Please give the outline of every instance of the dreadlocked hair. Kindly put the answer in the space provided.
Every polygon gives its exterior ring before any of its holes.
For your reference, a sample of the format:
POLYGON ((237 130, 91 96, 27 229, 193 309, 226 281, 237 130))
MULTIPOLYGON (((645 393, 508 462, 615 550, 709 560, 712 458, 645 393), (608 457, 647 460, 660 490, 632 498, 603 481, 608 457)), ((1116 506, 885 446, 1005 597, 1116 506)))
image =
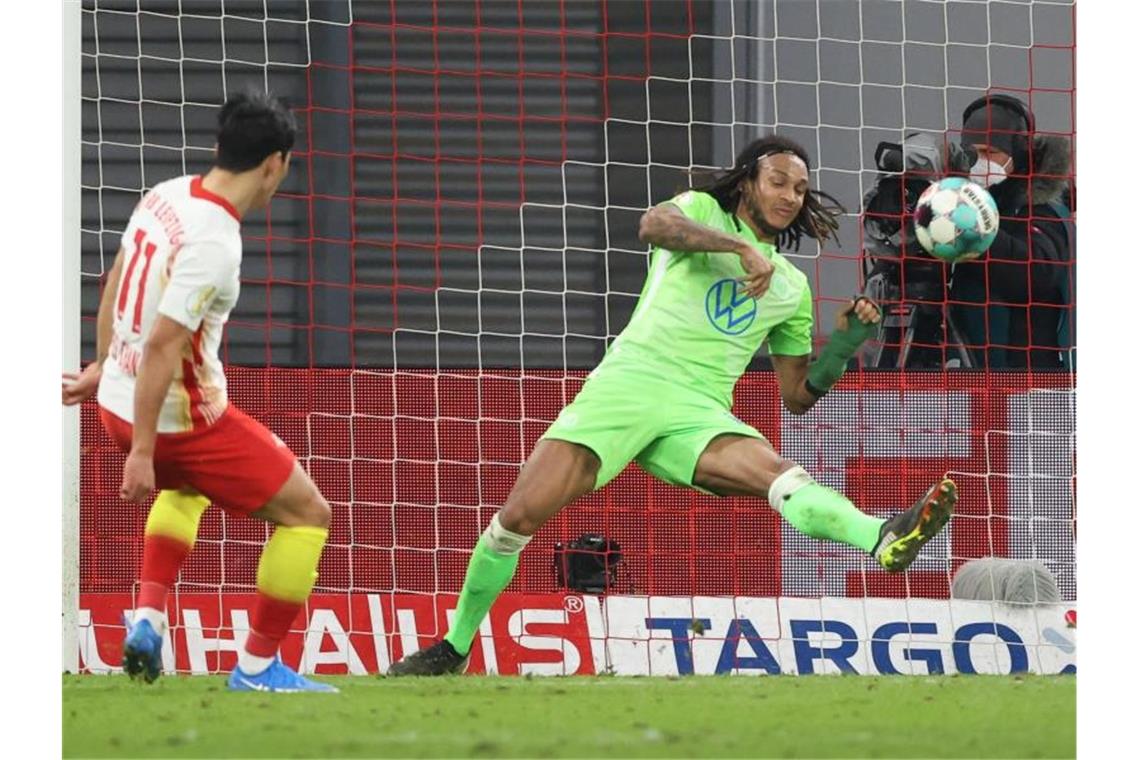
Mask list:
MULTIPOLYGON (((741 151, 732 167, 711 173, 711 181, 691 189, 712 195, 724 211, 731 214, 737 210, 742 195, 741 182, 754 179, 758 176, 760 159, 768 155, 791 153, 799 157, 810 172, 811 164, 807 151, 799 144, 786 137, 770 134, 755 140, 741 151)), ((836 198, 821 190, 808 188, 799 213, 790 225, 777 236, 776 243, 781 250, 798 250, 804 235, 819 241, 834 239, 837 243, 838 217, 847 211, 836 198)))

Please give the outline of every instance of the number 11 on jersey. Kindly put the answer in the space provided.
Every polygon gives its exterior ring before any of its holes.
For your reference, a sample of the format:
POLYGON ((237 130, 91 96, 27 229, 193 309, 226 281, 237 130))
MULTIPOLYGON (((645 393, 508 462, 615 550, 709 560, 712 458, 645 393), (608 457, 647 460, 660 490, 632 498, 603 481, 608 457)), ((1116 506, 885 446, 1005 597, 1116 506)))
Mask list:
POLYGON ((131 329, 133 333, 139 334, 141 330, 142 312, 145 296, 145 292, 151 261, 156 249, 156 244, 145 242, 146 231, 140 228, 136 232, 134 238, 135 249, 129 263, 118 294, 116 313, 116 320, 121 319, 125 313, 133 275, 140 257, 144 258, 143 268, 137 282, 137 292, 135 296, 131 329))

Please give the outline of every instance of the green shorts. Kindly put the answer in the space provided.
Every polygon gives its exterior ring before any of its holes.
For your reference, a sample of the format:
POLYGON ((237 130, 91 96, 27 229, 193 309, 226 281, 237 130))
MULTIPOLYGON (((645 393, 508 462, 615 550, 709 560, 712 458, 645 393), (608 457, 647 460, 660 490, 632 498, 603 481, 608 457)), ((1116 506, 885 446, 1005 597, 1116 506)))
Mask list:
POLYGON ((710 442, 720 435, 730 434, 766 440, 756 429, 740 420, 716 400, 666 379, 641 373, 611 370, 591 377, 570 405, 564 408, 541 438, 569 441, 591 449, 602 461, 594 488, 600 489, 619 474, 632 461, 651 474, 668 483, 703 490, 692 483, 698 460, 710 442))

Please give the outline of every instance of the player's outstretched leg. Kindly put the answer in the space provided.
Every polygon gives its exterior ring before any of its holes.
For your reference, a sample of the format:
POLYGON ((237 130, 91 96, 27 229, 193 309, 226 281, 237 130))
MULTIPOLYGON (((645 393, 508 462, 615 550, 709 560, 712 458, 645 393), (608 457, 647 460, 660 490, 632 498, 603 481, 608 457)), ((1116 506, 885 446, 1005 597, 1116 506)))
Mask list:
POLYGON ((796 529, 810 537, 837 541, 870 553, 888 572, 900 572, 908 567, 921 549, 949 521, 956 498, 956 490, 952 481, 944 480, 934 486, 911 508, 887 520, 865 514, 841 493, 816 482, 805 469, 779 456, 765 440, 742 436, 724 435, 712 440, 700 456, 694 474, 694 483, 721 495, 765 496, 773 507, 796 529))
POLYGON ((955 484, 947 478, 935 484, 909 509, 885 520, 867 515, 840 493, 816 483, 801 467, 795 466, 782 474, 771 484, 768 499, 795 528, 812 537, 836 540, 868 551, 885 570, 894 573, 904 571, 913 561, 922 547, 940 531, 950 519, 957 496, 955 484))
POLYGON ((166 601, 169 591, 194 544, 201 516, 209 504, 209 499, 197 493, 184 491, 162 490, 156 498, 150 510, 144 530, 143 556, 137 605, 130 619, 123 618, 127 631, 123 647, 123 669, 131 678, 149 683, 155 681, 161 673, 163 637, 166 627, 166 601))
POLYGON ((297 464, 281 491, 256 515, 279 524, 262 551, 257 574, 257 599, 251 618, 251 630, 228 681, 228 689, 239 691, 284 692, 337 692, 335 687, 305 678, 282 662, 277 654, 280 644, 309 595, 317 576, 316 570, 328 533, 331 511, 327 503, 303 469, 297 464))
POLYGON ((943 528, 951 517, 957 498, 956 484, 951 479, 944 479, 934 485, 910 508, 888 519, 883 526, 879 542, 872 554, 885 570, 892 573, 904 571, 917 556, 921 548, 943 528))
POLYGON ((597 457, 587 448, 561 440, 541 440, 524 466, 504 506, 493 518, 474 548, 457 605, 453 626, 442 640, 428 648, 407 655, 389 668, 388 676, 433 676, 465 672, 472 644, 479 626, 497 597, 509 583, 517 568, 519 554, 542 524, 576 498, 594 489, 599 465, 597 457))

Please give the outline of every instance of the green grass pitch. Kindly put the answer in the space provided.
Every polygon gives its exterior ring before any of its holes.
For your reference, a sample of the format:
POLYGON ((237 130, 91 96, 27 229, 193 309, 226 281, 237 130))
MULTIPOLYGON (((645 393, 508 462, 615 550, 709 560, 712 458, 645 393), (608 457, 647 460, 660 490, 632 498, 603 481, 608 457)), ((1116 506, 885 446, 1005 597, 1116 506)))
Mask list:
POLYGON ((971 676, 907 677, 819 676, 642 678, 596 677, 545 678, 451 677, 434 679, 324 678, 342 688, 339 695, 277 695, 226 692, 223 677, 165 677, 146 687, 119 676, 63 676, 63 757, 72 757, 766 757, 1075 757, 1076 681, 1072 676, 971 676))

